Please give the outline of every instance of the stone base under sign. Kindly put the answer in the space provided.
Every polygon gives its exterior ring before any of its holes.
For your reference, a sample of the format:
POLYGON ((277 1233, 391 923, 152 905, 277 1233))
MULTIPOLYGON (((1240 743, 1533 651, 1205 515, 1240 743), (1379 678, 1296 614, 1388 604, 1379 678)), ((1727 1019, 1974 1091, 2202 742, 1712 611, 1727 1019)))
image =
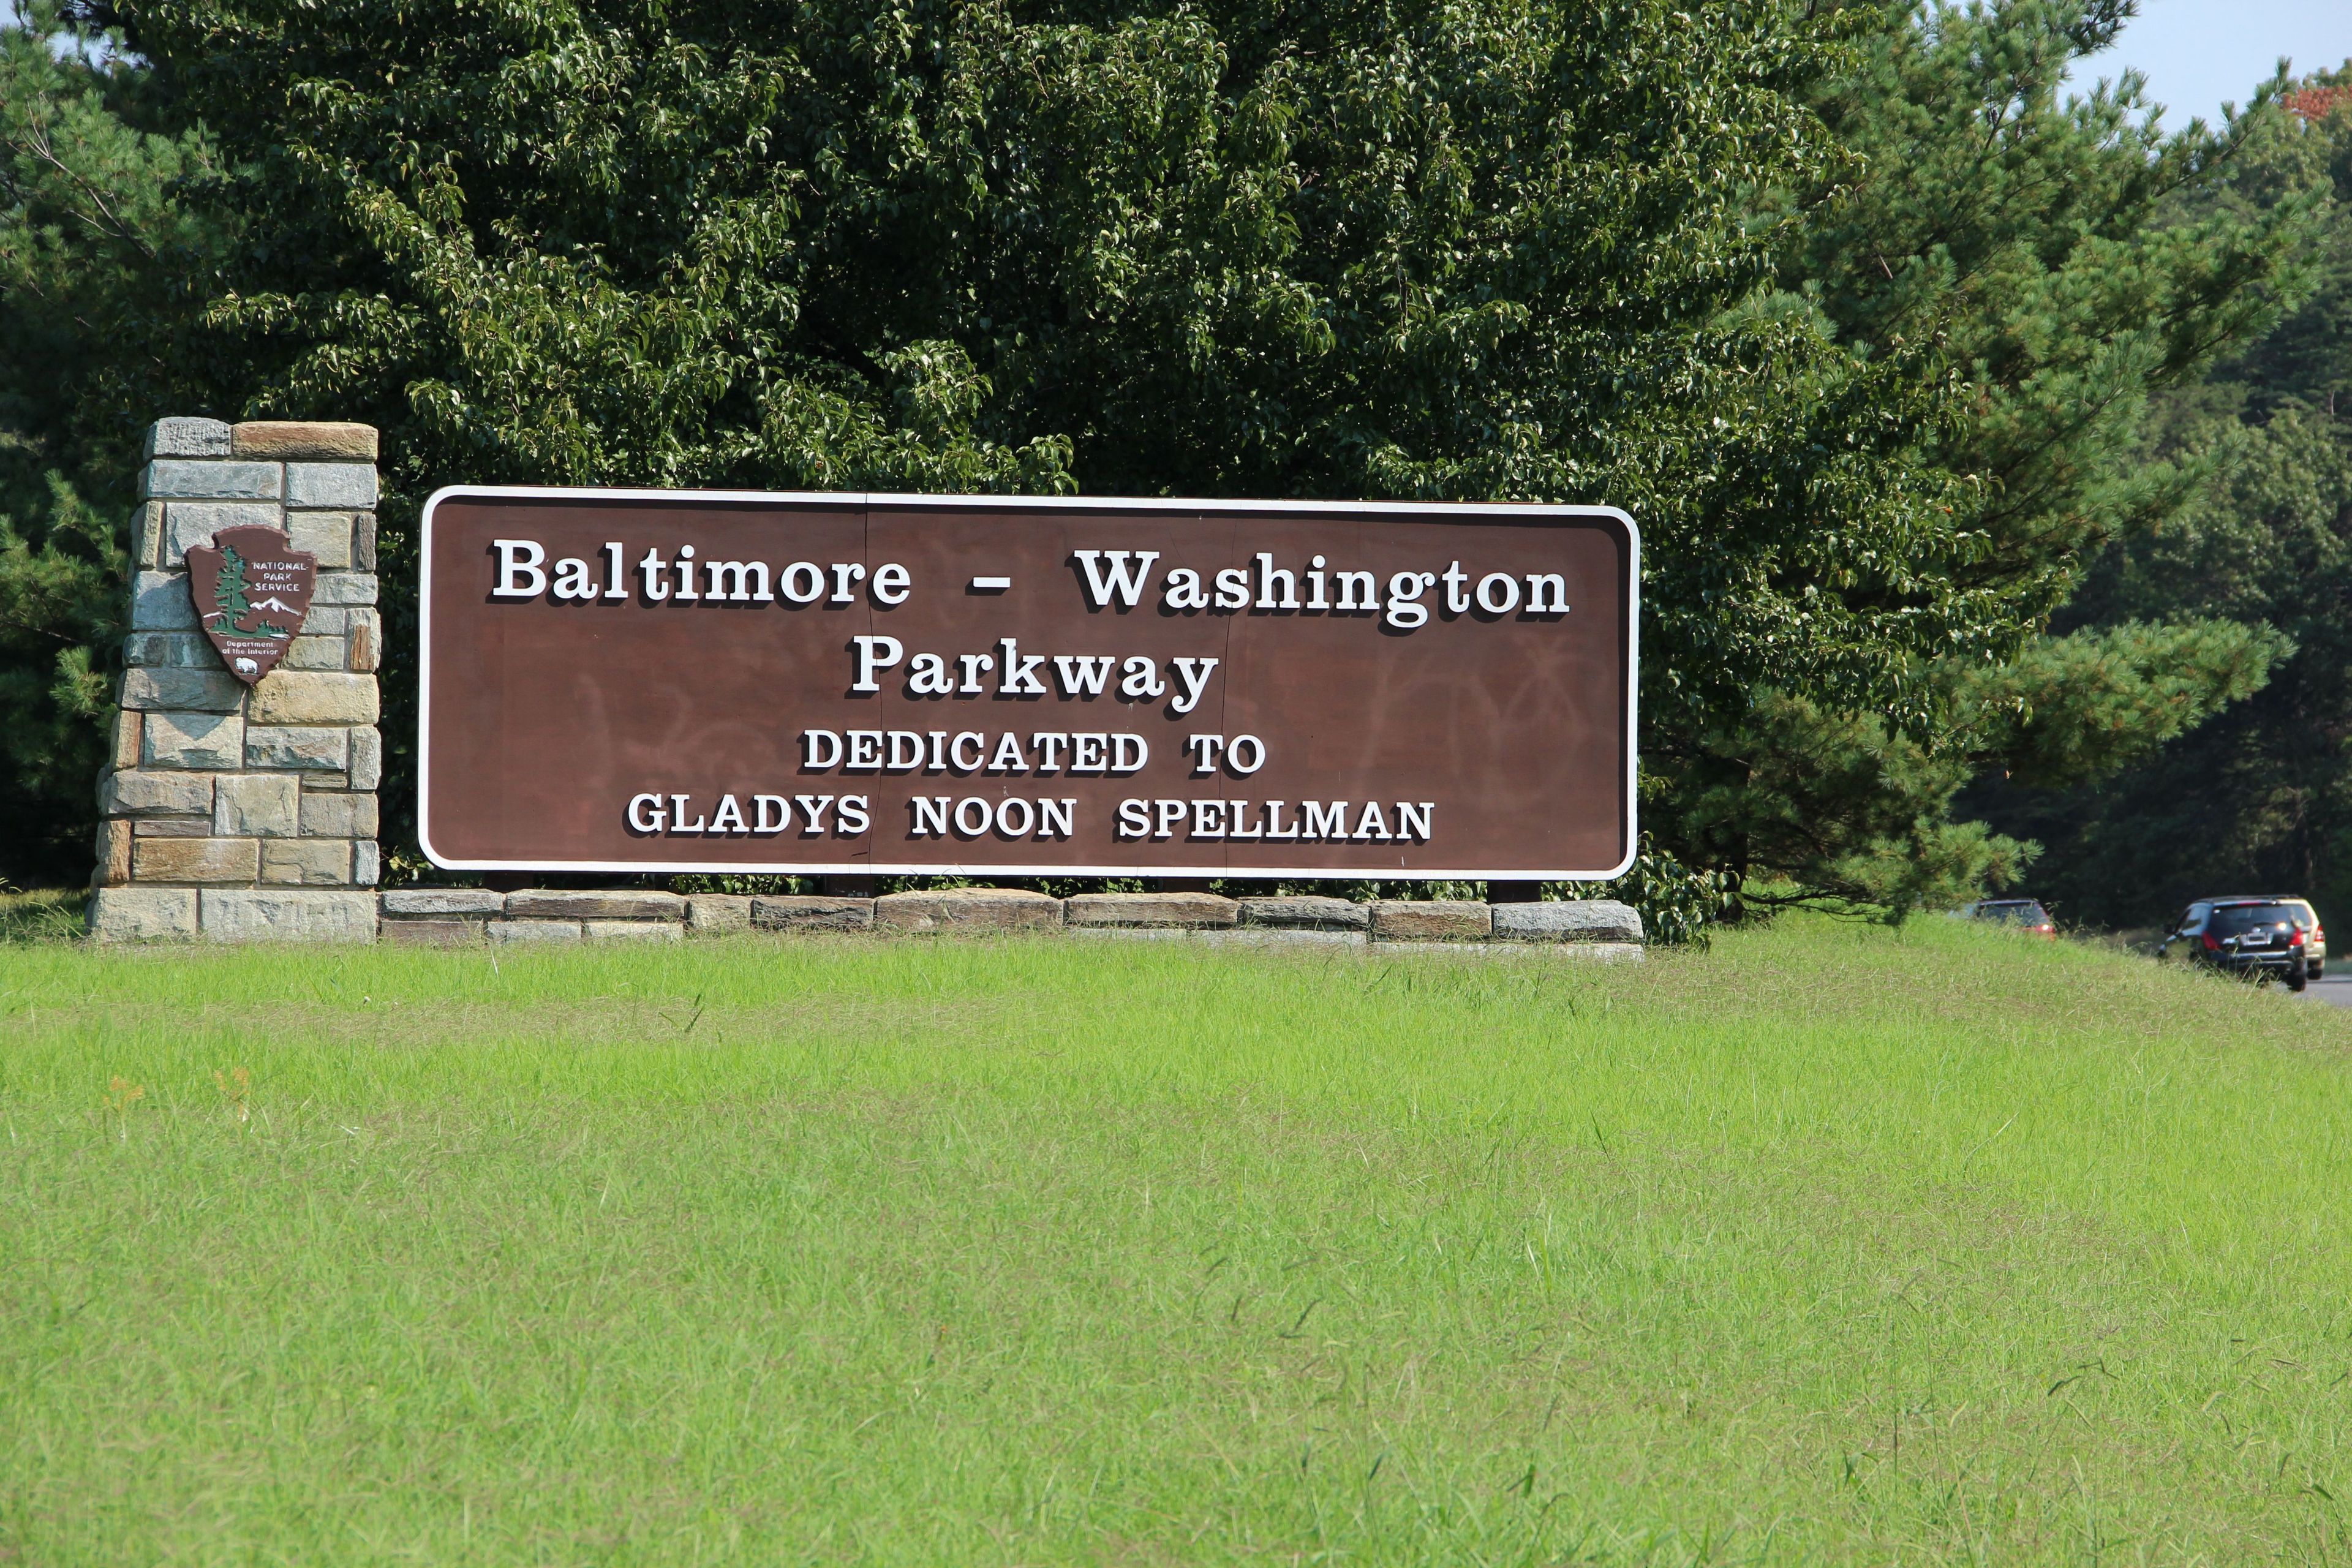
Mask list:
POLYGON ((635 889, 492 891, 488 889, 421 888, 389 890, 102 888, 92 903, 92 935, 100 941, 384 941, 427 945, 660 942, 749 932, 977 935, 1033 932, 1186 942, 1220 946, 1279 946, 1426 952, 1561 952, 1604 959, 1639 959, 1644 934, 1638 912, 1614 900, 1495 904, 1437 900, 1360 903, 1318 896, 1234 900, 1201 892, 1091 894, 1062 899, 1014 889, 968 888, 878 897, 680 895, 635 889))

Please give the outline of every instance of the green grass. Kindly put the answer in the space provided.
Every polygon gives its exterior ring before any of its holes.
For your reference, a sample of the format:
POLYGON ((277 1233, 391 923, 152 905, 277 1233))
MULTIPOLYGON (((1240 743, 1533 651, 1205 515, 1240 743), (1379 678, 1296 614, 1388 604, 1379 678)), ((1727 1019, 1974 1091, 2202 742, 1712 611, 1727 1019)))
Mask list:
POLYGON ((0 881, 0 944, 68 940, 79 936, 84 929, 83 908, 89 898, 88 890, 37 889, 29 892, 17 890, 0 881))
POLYGON ((757 941, 528 954, 0 948, 0 1563, 2199 1563, 2346 1561, 2352 1402, 2352 1015, 2116 955, 1925 920, 1896 934, 1797 921, 1636 966, 1197 952, 1152 943, 757 941))

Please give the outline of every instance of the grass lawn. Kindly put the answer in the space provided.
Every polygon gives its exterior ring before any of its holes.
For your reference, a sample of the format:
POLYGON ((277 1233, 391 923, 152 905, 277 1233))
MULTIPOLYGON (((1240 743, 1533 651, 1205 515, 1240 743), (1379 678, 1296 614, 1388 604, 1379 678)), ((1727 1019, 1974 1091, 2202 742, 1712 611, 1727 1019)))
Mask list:
POLYGON ((2351 1552, 2352 1014, 2100 952, 1926 920, 1895 934, 1797 920, 1641 965, 1226 952, 1108 942, 732 941, 656 950, 96 952, 52 942, 0 947, 0 1563, 2343 1563, 2351 1552))

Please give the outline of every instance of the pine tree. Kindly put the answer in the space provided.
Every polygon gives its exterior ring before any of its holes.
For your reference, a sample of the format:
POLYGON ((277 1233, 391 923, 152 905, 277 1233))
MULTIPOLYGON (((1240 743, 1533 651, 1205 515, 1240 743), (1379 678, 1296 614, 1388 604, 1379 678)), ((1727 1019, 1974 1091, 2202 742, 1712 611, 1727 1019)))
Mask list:
POLYGON ((223 550, 223 563, 215 577, 215 596, 225 620, 233 623, 251 613, 247 595, 246 562, 234 547, 224 545, 223 550))
POLYGON ((2115 925, 2148 925, 2174 914, 2191 898, 2230 891, 2299 893, 2316 900, 2325 924, 2352 928, 2352 63, 2343 68, 2272 83, 2279 105, 2243 119, 2244 154, 2214 189, 2189 193, 2183 205, 2240 213, 2311 209, 2318 226, 2307 256, 2315 286, 2273 329, 2197 383, 2165 395, 2146 445, 2149 460, 2211 476, 2191 502, 2153 531, 2118 542, 2103 558, 2068 619, 2083 637, 2136 622, 2214 622, 2273 638, 2287 649, 2263 689, 2094 791, 1988 784, 1971 803, 2007 831, 2032 834, 2048 847, 2037 886, 2071 914, 2115 925))

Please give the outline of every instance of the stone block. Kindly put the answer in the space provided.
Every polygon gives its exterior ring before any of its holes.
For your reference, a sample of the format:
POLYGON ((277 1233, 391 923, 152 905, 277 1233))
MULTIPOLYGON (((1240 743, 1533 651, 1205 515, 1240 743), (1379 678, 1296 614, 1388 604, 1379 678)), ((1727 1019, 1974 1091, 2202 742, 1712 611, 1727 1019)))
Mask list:
POLYGON ((218 657, 207 640, 199 634, 184 632, 131 632, 124 640, 124 655, 126 666, 181 668, 219 668, 218 657))
POLYGON ((380 786, 382 754, 380 731, 372 726, 350 730, 349 765, 351 788, 361 790, 373 790, 380 786))
POLYGON ((230 713, 241 708, 246 688, 225 669, 141 668, 125 671, 121 699, 123 707, 145 710, 173 710, 230 713))
POLYGON ((295 670, 342 671, 347 668, 347 640, 342 635, 302 636, 294 638, 278 668, 295 670))
POLYGON ((345 422, 247 421, 237 424, 228 430, 226 451, 237 457, 278 460, 331 460, 373 463, 378 456, 378 432, 373 426, 345 422))
POLYGON ((364 891, 273 888, 254 889, 204 889, 200 908, 200 931, 206 941, 373 942, 376 933, 375 894, 364 891))
POLYGON ((149 889, 109 886, 95 892, 87 913, 90 938, 100 943, 192 939, 198 933, 198 891, 192 889, 149 889))
POLYGON ((626 920, 612 921, 588 920, 583 922, 584 939, 590 941, 659 941, 675 942, 682 940, 684 928, 680 923, 626 920))
POLYGON ((1380 900, 1371 905, 1371 934, 1379 940, 1406 942, 1483 941, 1491 934, 1492 922, 1489 906, 1483 902, 1454 900, 1380 900))
POLYGON ((201 622, 189 591, 185 573, 140 571, 133 584, 131 626, 135 631, 199 631, 201 622))
POLYGON ((235 770, 244 766, 245 721, 236 713, 156 711, 143 714, 142 760, 144 766, 199 770, 235 770))
POLYGON ((204 837, 142 837, 134 843, 133 877, 138 881, 184 883, 250 883, 257 880, 260 864, 258 841, 251 838, 204 837))
POLYGON ((253 723, 264 725, 329 724, 344 725, 373 725, 379 718, 378 685, 373 675, 278 669, 268 675, 253 688, 247 716, 253 723))
POLYGON ((1239 921, 1244 926, 1327 931, 1367 931, 1370 923, 1370 906, 1342 899, 1320 896, 1278 896, 1240 900, 1239 921))
POLYGON ((143 736, 142 715, 136 711, 119 710, 112 725, 110 766, 117 771, 136 769, 141 756, 143 736))
POLYGON ((874 900, 874 924, 878 928, 902 931, 977 931, 1056 928, 1064 923, 1062 901, 1036 892, 1009 889, 972 888, 927 892, 906 892, 886 895, 874 900))
POLYGON ((300 629, 303 635, 320 635, 343 636, 350 610, 341 607, 322 607, 313 601, 300 629))
MULTIPOLYGON (((246 741, 246 766, 252 768, 274 768, 340 773, 351 764, 352 740, 355 731, 345 728, 285 727, 247 724, 246 741)), ((373 730, 359 732, 373 735, 373 730)))
POLYGON ((1647 949, 1637 943, 1538 942, 1513 941, 1438 941, 1378 944, 1383 957, 1426 957, 1433 961, 1458 960, 1466 963, 1546 963, 1584 961, 1611 962, 1644 962, 1647 949))
POLYGON ((1069 935, 1080 939, 1172 942, 1195 946, 1286 950, 1313 947, 1362 949, 1370 943, 1365 931, 1268 927, 1193 928, 1160 928, 1114 926, 1074 927, 1069 935))
POLYGON ((1644 931, 1639 912, 1619 901, 1602 899, 1501 904, 1492 906, 1494 936, 1520 941, 1612 943, 1640 942, 1644 931))
POLYGON ((373 573, 351 571, 347 572, 321 572, 317 580, 313 604, 328 606, 374 605, 378 601, 379 581, 373 573))
POLYGON ((715 894, 698 894, 688 900, 687 926, 695 935, 719 935, 748 930, 751 926, 752 900, 748 896, 715 894))
POLYGON ((157 566, 163 531, 165 503, 159 501, 142 501, 134 508, 129 520, 133 567, 142 570, 152 570, 157 566))
POLYGON ((302 815, 299 781, 294 775, 278 773, 254 773, 223 776, 216 784, 212 827, 218 837, 290 837, 296 835, 302 815))
POLYGON ((506 914, 512 920, 638 920, 683 921, 686 900, 677 894, 654 890, 584 890, 526 889, 507 895, 506 914))
POLYGON ((268 883, 314 886, 349 886, 352 882, 352 841, 346 838, 270 838, 260 843, 260 880, 268 883))
POLYGON ((807 931, 866 931, 874 925, 875 900, 830 896, 761 896, 751 900, 751 922, 761 929, 807 931))
POLYGON ((1221 944, 1278 950, 1296 950, 1308 948, 1360 950, 1370 945, 1369 931, 1297 926, 1242 926, 1230 932, 1202 933, 1221 944))
POLYGON ((457 888, 412 888, 384 891, 379 897, 381 911, 387 917, 463 916, 490 916, 503 913, 506 896, 491 889, 457 888))
POLYGON ((352 880, 355 886, 373 888, 379 883, 382 867, 380 843, 373 838, 359 839, 353 843, 352 880))
POLYGON ((94 887, 119 886, 131 880, 132 823, 123 819, 107 819, 98 825, 96 863, 92 881, 94 887))
POLYGON ((1160 892, 1157 893, 1115 893, 1076 895, 1066 900, 1066 918, 1070 926, 1217 928, 1235 925, 1239 905, 1232 899, 1202 892, 1160 892))
POLYGON ((302 794, 299 810, 299 831, 303 836, 355 838, 374 838, 378 831, 378 802, 373 793, 331 793, 312 791, 302 794))
POLYGON ((102 816, 135 817, 169 816, 201 816, 209 819, 212 811, 215 774, 203 773, 133 770, 115 773, 105 781, 100 793, 100 811, 102 816))
POLYGON ((138 837, 207 837, 213 836, 213 825, 210 816, 168 816, 129 819, 138 837))
POLYGON ((478 943, 485 940, 484 922, 451 917, 429 917, 418 919, 385 920, 379 928, 381 937, 387 942, 426 946, 458 946, 478 943))
POLYGON ((194 458, 228 457, 233 451, 232 427, 222 421, 195 417, 173 417, 155 421, 147 431, 142 460, 160 458, 194 458))
POLYGON ((285 467, 285 497, 289 508, 360 510, 374 508, 378 499, 377 473, 373 462, 289 462, 285 467))
POLYGON ((372 573, 377 571, 377 519, 373 512, 355 513, 353 534, 353 564, 360 570, 372 573))
POLYGON ((269 462, 156 459, 148 462, 140 478, 140 499, 192 500, 275 500, 282 494, 283 466, 269 462))
POLYGON ((485 923, 485 933, 492 942, 505 943, 531 942, 576 942, 582 940, 582 923, 574 921, 538 920, 493 920, 485 923))
POLYGON ((320 570, 347 570, 352 566, 352 514, 331 512, 289 514, 286 527, 293 548, 314 554, 320 570))
POLYGON ((354 607, 346 612, 347 623, 345 656, 348 668, 353 671, 371 672, 377 670, 381 665, 382 645, 381 616, 374 608, 354 607))
POLYGON ((259 526, 277 530, 282 528, 283 519, 279 507, 274 502, 252 503, 173 501, 167 505, 165 530, 162 547, 161 564, 167 568, 184 569, 188 548, 209 545, 216 533, 227 528, 259 526))

